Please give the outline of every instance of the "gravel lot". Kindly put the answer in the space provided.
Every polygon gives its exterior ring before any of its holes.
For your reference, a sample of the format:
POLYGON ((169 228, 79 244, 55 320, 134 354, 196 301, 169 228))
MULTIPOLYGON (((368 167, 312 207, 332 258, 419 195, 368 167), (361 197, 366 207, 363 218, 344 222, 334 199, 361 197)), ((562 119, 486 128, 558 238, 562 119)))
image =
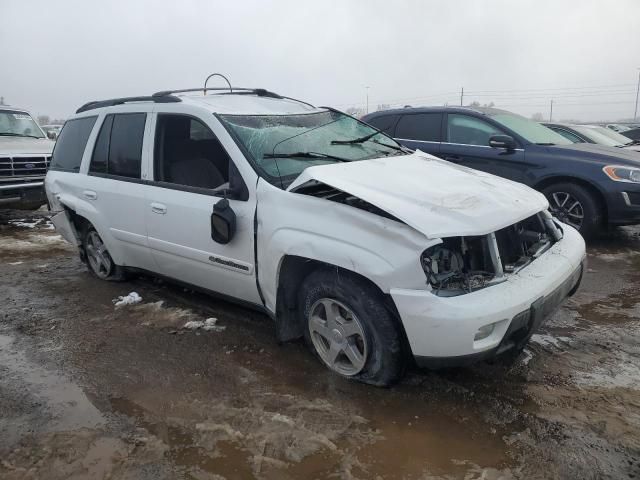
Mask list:
POLYGON ((386 390, 345 381, 329 373, 300 343, 277 345, 270 320, 264 315, 146 277, 138 277, 124 283, 104 283, 90 276, 74 251, 52 229, 44 213, 5 212, 0 215, 0 473, 1 479, 247 479, 341 478, 350 479, 563 479, 640 478, 640 228, 618 228, 589 247, 589 270, 578 293, 550 319, 513 366, 496 363, 439 372, 412 371, 402 384, 386 390), (115 307, 113 300, 135 291, 143 298, 140 303, 115 307), (184 329, 185 322, 211 319, 212 329, 184 329))

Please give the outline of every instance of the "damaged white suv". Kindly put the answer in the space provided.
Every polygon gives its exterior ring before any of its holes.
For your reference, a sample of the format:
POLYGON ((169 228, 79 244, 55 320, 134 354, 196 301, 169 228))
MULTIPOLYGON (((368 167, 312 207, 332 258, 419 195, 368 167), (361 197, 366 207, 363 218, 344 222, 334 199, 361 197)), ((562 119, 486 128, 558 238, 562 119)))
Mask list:
POLYGON ((521 184, 448 163, 424 153, 407 151, 388 136, 349 116, 329 108, 320 108, 260 89, 204 92, 191 89, 89 103, 65 124, 56 145, 45 186, 59 232, 78 247, 92 274, 102 279, 120 279, 127 270, 151 272, 259 308, 274 318, 278 341, 305 337, 311 348, 328 367, 341 375, 384 386, 398 379, 412 356, 420 366, 457 365, 521 349, 546 316, 578 288, 583 269, 585 242, 574 229, 551 218, 545 196, 521 184))

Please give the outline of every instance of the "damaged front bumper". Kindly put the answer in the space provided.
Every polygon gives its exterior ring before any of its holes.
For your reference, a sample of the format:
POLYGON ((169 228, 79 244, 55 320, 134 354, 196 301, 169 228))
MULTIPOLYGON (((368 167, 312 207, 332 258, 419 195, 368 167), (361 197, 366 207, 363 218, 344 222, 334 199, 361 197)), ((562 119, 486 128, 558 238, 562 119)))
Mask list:
POLYGON ((570 227, 563 226, 564 236, 536 260, 501 283, 463 295, 452 297, 439 296, 428 290, 391 289, 391 294, 403 323, 412 351, 419 366, 440 367, 465 364, 497 355, 511 349, 522 347, 545 319, 569 296, 575 292, 581 280, 585 256, 585 244, 579 233, 570 227))

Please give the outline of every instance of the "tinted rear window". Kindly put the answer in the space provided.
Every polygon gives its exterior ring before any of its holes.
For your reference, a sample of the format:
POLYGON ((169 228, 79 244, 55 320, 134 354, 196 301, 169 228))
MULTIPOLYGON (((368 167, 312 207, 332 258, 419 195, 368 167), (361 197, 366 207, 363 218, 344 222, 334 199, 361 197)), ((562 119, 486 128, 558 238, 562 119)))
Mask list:
POLYGON ((395 127, 399 117, 399 115, 382 115, 366 120, 366 124, 367 123, 391 136, 395 136, 395 127))
POLYGON ((101 173, 139 179, 141 172, 141 158, 145 124, 146 120, 146 113, 128 113, 126 114, 110 114, 104 120, 96 141, 89 171, 91 173, 101 173))
POLYGON ((83 155, 88 139, 96 120, 97 116, 93 116, 69 120, 66 122, 56 143, 53 154, 51 166, 58 169, 73 171, 79 171, 83 155))
POLYGON ((441 132, 442 114, 438 113, 417 113, 403 115, 396 127, 396 138, 411 140, 441 142, 441 132))
POLYGON ((141 168, 141 159, 144 130, 146 119, 146 113, 136 113, 134 114, 119 114, 114 116, 110 142, 108 172, 109 174, 135 178, 140 178, 141 168))

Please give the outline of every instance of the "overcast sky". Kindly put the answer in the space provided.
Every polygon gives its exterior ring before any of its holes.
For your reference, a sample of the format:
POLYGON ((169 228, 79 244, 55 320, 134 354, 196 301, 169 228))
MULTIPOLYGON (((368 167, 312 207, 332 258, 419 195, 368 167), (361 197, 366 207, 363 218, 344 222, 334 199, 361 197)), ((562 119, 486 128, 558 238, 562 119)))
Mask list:
POLYGON ((465 104, 475 100, 500 106, 528 116, 539 111, 548 117, 550 100, 554 98, 554 118, 590 120, 633 117, 640 61, 640 0, 498 0, 432 1, 336 0, 134 1, 0 0, 0 93, 8 104, 29 108, 33 113, 65 117, 86 101, 117 96, 141 95, 164 89, 200 86, 209 72, 224 72, 235 85, 261 87, 321 105, 365 108, 367 85, 371 111, 379 104, 459 104, 461 87, 466 88, 465 104))

